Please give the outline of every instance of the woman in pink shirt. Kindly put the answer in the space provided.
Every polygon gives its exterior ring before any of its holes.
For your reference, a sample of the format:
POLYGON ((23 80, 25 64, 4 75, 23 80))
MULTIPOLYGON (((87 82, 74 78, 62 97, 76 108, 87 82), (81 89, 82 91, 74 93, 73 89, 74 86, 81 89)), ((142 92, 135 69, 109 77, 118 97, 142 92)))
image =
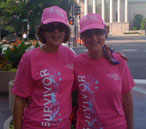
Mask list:
POLYGON ((41 47, 33 49, 32 51, 25 53, 21 59, 17 73, 15 83, 12 92, 16 95, 15 100, 13 116, 14 120, 14 125, 15 129, 70 129, 71 127, 69 118, 72 110, 72 101, 71 97, 72 87, 74 79, 73 70, 73 59, 76 55, 69 48, 61 45, 61 43, 68 41, 70 34, 69 26, 67 19, 67 15, 65 11, 57 6, 52 6, 44 9, 42 15, 41 24, 38 29, 37 35, 39 39, 43 44, 41 47), (25 107, 25 101, 27 98, 31 98, 31 103, 25 107))
POLYGON ((80 36, 88 50, 88 52, 80 55, 75 58, 74 62, 75 80, 78 87, 79 94, 78 98, 79 108, 77 112, 77 129, 134 129, 133 114, 133 101, 131 92, 132 88, 135 84, 132 77, 125 59, 121 54, 115 53, 108 47, 105 44, 106 34, 105 29, 105 25, 100 15, 93 13, 89 13, 80 20, 80 36))

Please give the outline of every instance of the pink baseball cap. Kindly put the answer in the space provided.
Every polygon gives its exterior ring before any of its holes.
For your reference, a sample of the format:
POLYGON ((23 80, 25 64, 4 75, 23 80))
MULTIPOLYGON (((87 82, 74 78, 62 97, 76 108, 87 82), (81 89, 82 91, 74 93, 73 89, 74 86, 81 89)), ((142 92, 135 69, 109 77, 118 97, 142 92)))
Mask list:
POLYGON ((61 8, 57 6, 50 6, 52 7, 45 8, 43 11, 41 21, 43 24, 47 24, 53 22, 59 22, 63 23, 68 26, 70 26, 68 24, 67 15, 66 11, 61 8))
POLYGON ((80 19, 80 33, 81 33, 89 29, 104 29, 106 25, 104 23, 100 15, 95 13, 88 13, 86 16, 82 17, 81 21, 80 19))

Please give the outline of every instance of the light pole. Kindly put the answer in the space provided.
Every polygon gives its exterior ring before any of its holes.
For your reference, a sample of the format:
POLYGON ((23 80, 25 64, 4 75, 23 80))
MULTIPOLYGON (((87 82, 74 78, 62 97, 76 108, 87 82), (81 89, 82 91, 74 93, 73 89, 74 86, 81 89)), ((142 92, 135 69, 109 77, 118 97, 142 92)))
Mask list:
POLYGON ((32 10, 30 10, 28 11, 27 20, 27 41, 29 41, 29 36, 30 30, 29 17, 32 12, 32 10))
POLYGON ((73 7, 74 23, 74 31, 75 37, 74 44, 73 44, 76 48, 77 46, 77 42, 76 41, 78 37, 78 16, 80 13, 80 8, 82 7, 77 4, 76 3, 73 7))
POLYGON ((146 35, 146 18, 145 21, 145 28, 144 26, 145 32, 145 37, 146 35))
POLYGON ((0 18, 0 42, 2 39, 2 32, 1 34, 2 28, 2 18, 0 18))

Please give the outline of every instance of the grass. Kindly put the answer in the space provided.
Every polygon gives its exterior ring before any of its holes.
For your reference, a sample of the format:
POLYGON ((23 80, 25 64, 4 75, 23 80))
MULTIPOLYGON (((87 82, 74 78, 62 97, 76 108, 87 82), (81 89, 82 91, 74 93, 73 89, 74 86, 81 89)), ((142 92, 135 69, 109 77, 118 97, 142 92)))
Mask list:
POLYGON ((10 122, 9 129, 14 129, 13 118, 10 122))

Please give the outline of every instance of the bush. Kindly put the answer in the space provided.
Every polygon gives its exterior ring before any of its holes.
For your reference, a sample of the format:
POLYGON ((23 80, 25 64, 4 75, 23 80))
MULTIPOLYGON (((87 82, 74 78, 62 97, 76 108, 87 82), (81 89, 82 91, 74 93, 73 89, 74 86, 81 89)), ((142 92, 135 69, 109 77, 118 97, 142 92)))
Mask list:
POLYGON ((138 14, 134 16, 133 23, 133 28, 137 30, 141 29, 140 28, 140 25, 142 21, 143 17, 141 14, 138 14))
POLYGON ((131 29, 134 30, 138 30, 136 26, 135 26, 131 29))
POLYGON ((145 30, 146 28, 146 18, 144 19, 143 19, 140 25, 140 29, 143 30, 145 30))
POLYGON ((25 44, 24 41, 17 40, 16 43, 10 43, 4 52, 3 51, 4 45, 0 45, 0 71, 13 71, 17 69, 19 64, 19 62, 23 54, 28 50, 30 50, 34 48, 39 47, 39 46, 38 42, 31 43, 25 44))

